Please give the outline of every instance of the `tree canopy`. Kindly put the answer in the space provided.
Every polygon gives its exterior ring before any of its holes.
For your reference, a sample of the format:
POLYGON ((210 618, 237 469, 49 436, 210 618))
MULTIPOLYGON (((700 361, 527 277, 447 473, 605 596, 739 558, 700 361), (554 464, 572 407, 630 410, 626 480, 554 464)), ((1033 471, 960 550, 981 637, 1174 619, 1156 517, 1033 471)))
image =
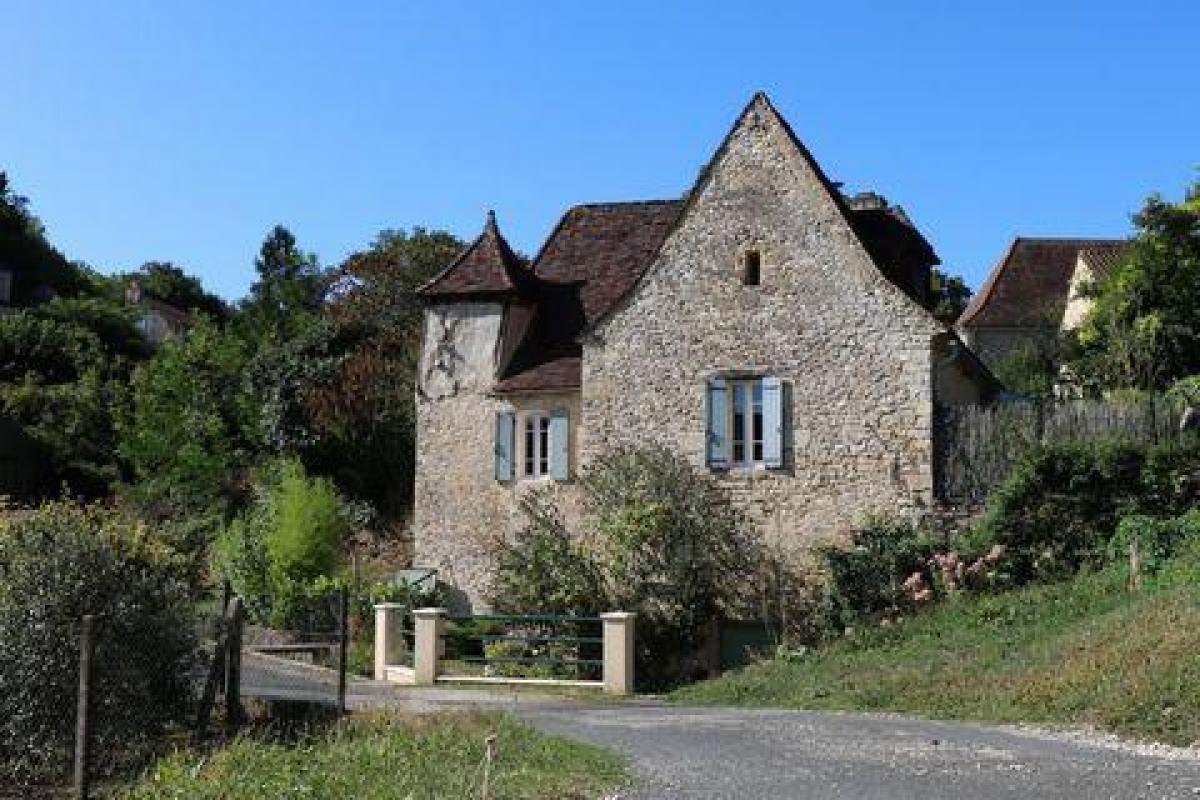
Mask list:
POLYGON ((1194 182, 1180 203, 1171 203, 1153 195, 1133 218, 1137 233, 1122 261, 1093 291, 1094 304, 1078 332, 1078 351, 1071 357, 1070 370, 1087 386, 1103 389, 1120 388, 1161 389, 1184 377, 1200 373, 1200 181, 1194 182))

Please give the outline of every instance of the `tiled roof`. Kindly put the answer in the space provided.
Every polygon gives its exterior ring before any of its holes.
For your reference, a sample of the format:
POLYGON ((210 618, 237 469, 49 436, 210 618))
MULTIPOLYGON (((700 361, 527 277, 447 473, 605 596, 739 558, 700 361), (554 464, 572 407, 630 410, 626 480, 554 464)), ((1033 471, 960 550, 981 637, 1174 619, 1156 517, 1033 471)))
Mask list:
POLYGON ((580 298, 586 324, 590 323, 609 309, 630 290, 655 256, 673 225, 683 204, 679 199, 580 205, 567 211, 535 259, 531 269, 540 280, 556 284, 580 283, 580 298))
POLYGON ((1083 248, 1079 254, 1079 258, 1091 270, 1094 280, 1100 281, 1106 278, 1128 250, 1128 242, 1119 241, 1083 248))
POLYGON ((573 355, 550 356, 540 363, 528 367, 498 382, 494 390, 498 393, 518 393, 530 391, 540 391, 577 388, 581 386, 581 357, 577 354, 573 355))
POLYGON ((1072 275, 1081 251, 1120 247, 1125 243, 1121 240, 1101 239, 1064 239, 1020 237, 1014 240, 957 322, 958 327, 1058 328, 1066 304, 1072 275))
POLYGON ((683 201, 644 201, 582 205, 572 208, 561 219, 530 267, 538 282, 533 289, 537 313, 496 390, 503 393, 574 387, 580 386, 580 350, 575 338, 590 324, 625 297, 654 258, 678 216, 683 201))
POLYGON ((478 238, 463 250, 449 266, 418 290, 418 294, 428 297, 463 296, 512 292, 520 288, 527 271, 498 230, 493 212, 489 211, 484 230, 478 238))

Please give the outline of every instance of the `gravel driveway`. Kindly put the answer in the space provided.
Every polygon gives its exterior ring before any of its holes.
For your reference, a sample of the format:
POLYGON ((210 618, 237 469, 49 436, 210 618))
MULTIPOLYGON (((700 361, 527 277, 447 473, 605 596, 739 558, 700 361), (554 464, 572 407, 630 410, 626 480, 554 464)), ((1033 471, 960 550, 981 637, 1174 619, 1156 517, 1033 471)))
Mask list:
MULTIPOLYGON (((888 715, 682 707, 654 701, 581 702, 559 697, 490 690, 400 688, 368 681, 354 681, 348 699, 352 708, 389 707, 412 711, 485 709, 515 712, 544 731, 609 746, 629 756, 638 779, 634 787, 619 796, 628 800, 652 798, 803 798, 807 800, 979 800, 1059 798, 1069 800, 1200 798, 1200 753, 1162 747, 1136 747, 1099 737, 959 723, 942 723, 888 715)), ((304 700, 306 693, 328 699, 328 676, 321 669, 284 667, 269 660, 246 658, 245 691, 304 700)))

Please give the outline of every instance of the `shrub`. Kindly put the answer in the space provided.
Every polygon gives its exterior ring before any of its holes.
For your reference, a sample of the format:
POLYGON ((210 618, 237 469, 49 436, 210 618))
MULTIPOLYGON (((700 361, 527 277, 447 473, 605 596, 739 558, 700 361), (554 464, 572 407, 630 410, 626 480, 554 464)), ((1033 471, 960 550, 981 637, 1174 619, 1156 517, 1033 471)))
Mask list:
POLYGON ((587 522, 601 562, 611 609, 637 611, 638 674, 648 685, 659 686, 697 675, 701 667, 694 657, 707 638, 712 620, 727 616, 739 616, 747 606, 763 555, 755 531, 732 505, 724 491, 709 476, 694 469, 685 459, 664 449, 621 450, 600 459, 582 480, 587 522))
POLYGON ((65 775, 73 747, 80 620, 85 613, 97 614, 94 664, 93 711, 96 763, 111 767, 184 715, 192 692, 187 672, 195 652, 194 630, 186 584, 187 567, 144 526, 119 513, 97 507, 81 507, 62 502, 12 516, 0 529, 0 770, 19 784, 52 781, 65 775))
POLYGON ((969 534, 964 545, 967 552, 983 553, 995 545, 1003 545, 1009 553, 1011 575, 1016 584, 1059 577, 1104 560, 1104 549, 1121 516, 1139 512, 1160 516, 1180 513, 1200 502, 1200 443, 1194 441, 1148 446, 1116 441, 1047 445, 1035 450, 1016 466, 1006 481, 992 494, 985 517, 969 534))
POLYGON ((606 610, 607 594, 598 554, 570 534, 550 490, 541 490, 528 495, 520 501, 525 523, 511 544, 499 552, 497 573, 492 587, 495 608, 502 613, 552 613, 591 616, 606 610))
POLYGON ((707 635, 712 619, 737 614, 748 605, 763 553, 753 533, 714 481, 668 450, 621 450, 598 460, 580 480, 586 514, 582 530, 572 535, 549 494, 527 503, 528 524, 521 537, 501 554, 495 587, 495 606, 514 612, 586 612, 617 609, 637 612, 637 676, 643 686, 658 687, 694 676, 700 669, 696 656, 707 635))
POLYGON ((255 487, 253 503, 245 513, 231 522, 218 538, 215 550, 219 566, 245 601, 252 619, 285 628, 302 624, 307 601, 315 595, 310 586, 320 578, 332 578, 338 566, 340 550, 352 523, 363 521, 362 510, 342 500, 327 479, 307 476, 300 462, 291 459, 278 462, 264 471, 255 487))
POLYGON ((826 602, 829 621, 837 630, 864 620, 896 613, 911 606, 911 594, 905 582, 918 572, 926 582, 931 581, 930 563, 935 547, 925 534, 909 522, 882 516, 873 516, 854 532, 850 547, 826 546, 817 551, 827 567, 826 602))
POLYGON ((1139 514, 1130 515, 1122 518, 1106 547, 1106 558, 1110 563, 1127 565, 1131 542, 1137 542, 1142 569, 1152 575, 1157 573, 1191 541, 1200 541, 1200 509, 1193 509, 1180 516, 1163 518, 1139 514))
POLYGON ((268 530, 265 545, 274 581, 309 581, 320 576, 331 574, 337 564, 340 545, 348 527, 342 512, 340 500, 331 482, 324 478, 308 477, 298 461, 285 461, 280 468, 280 475, 274 490, 274 521, 268 530))

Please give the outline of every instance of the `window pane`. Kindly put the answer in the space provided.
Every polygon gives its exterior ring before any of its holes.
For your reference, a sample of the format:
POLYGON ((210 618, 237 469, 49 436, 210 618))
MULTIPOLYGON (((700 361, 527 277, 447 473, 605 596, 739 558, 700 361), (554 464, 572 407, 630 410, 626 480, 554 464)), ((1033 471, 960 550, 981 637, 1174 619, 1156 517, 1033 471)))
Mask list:
POLYGON ((764 460, 763 451, 764 427, 763 404, 763 386, 761 380, 755 380, 753 384, 752 437, 752 460, 756 463, 760 463, 764 460))
POLYGON ((745 425, 747 398, 746 387, 745 383, 740 381, 733 384, 732 444, 733 462, 737 464, 745 463, 746 446, 745 425))
POLYGON ((525 422, 525 443, 524 462, 525 466, 524 473, 528 476, 534 475, 535 433, 535 418, 531 417, 526 417, 525 422))
POLYGON ((550 421, 548 417, 539 417, 540 432, 539 439, 539 466, 538 475, 546 475, 549 471, 549 433, 550 421))

